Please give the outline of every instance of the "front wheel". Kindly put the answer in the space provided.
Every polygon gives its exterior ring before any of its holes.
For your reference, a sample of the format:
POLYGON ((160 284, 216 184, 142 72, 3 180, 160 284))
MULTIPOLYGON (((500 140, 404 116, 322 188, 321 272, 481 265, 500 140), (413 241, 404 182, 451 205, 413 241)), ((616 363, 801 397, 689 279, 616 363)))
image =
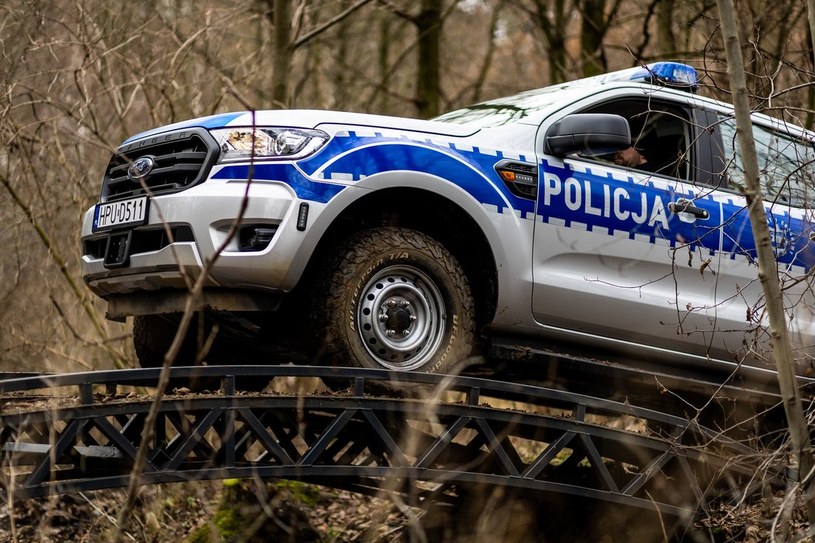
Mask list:
POLYGON ((325 354, 330 364, 396 370, 444 373, 455 373, 461 369, 473 345, 475 324, 472 294, 466 276, 456 260, 442 244, 420 232, 402 228, 383 228, 361 232, 354 236, 339 250, 330 264, 315 304, 318 309, 318 330, 325 334, 325 354))

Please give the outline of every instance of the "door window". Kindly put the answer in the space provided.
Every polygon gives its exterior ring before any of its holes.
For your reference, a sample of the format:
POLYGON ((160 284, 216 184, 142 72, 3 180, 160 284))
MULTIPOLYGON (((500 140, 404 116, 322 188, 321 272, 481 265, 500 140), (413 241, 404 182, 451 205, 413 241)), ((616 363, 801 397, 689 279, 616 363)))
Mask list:
MULTIPOLYGON (((758 125, 753 125, 753 132, 758 160, 759 178, 765 201, 798 207, 804 207, 813 198, 813 188, 812 184, 815 179, 815 157, 812 142, 793 138, 758 125)), ((737 142, 735 120, 731 118, 724 118, 720 125, 725 155, 728 159, 726 163, 726 172, 729 188, 736 190, 743 189, 744 175, 741 152, 737 142)))
POLYGON ((643 171, 688 180, 690 169, 690 128, 685 111, 675 106, 647 100, 630 98, 606 103, 591 108, 585 113, 611 113, 621 115, 628 120, 632 138, 632 149, 602 157, 620 166, 637 169, 643 171))

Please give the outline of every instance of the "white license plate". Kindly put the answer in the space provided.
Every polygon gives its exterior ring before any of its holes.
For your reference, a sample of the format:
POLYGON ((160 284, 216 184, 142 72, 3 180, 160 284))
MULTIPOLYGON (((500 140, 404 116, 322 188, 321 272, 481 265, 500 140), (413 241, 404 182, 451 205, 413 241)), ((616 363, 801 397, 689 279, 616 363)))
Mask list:
POLYGON ((140 225, 146 222, 148 215, 147 211, 148 207, 148 196, 126 200, 96 205, 93 224, 93 231, 122 227, 140 225))

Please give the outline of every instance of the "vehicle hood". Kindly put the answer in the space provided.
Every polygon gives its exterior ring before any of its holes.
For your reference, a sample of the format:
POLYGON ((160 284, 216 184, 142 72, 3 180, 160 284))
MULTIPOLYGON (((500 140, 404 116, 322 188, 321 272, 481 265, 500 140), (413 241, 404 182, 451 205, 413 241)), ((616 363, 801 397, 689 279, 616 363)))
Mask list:
POLYGON ((330 126, 376 128, 404 130, 453 137, 463 137, 470 136, 478 132, 479 128, 443 122, 357 113, 316 110, 262 110, 253 112, 237 112, 220 114, 188 120, 164 126, 143 132, 128 138, 123 145, 148 137, 166 132, 198 127, 212 129, 228 127, 271 126, 312 129, 319 128, 330 131, 330 126))

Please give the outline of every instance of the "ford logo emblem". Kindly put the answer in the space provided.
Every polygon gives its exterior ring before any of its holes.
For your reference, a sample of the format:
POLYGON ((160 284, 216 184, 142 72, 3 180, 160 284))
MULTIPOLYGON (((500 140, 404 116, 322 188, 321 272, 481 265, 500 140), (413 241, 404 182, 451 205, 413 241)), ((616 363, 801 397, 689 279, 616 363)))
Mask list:
POLYGON ((145 156, 137 159, 128 167, 127 172, 128 178, 133 181, 138 181, 146 177, 151 172, 155 165, 155 162, 153 158, 149 156, 145 156))

